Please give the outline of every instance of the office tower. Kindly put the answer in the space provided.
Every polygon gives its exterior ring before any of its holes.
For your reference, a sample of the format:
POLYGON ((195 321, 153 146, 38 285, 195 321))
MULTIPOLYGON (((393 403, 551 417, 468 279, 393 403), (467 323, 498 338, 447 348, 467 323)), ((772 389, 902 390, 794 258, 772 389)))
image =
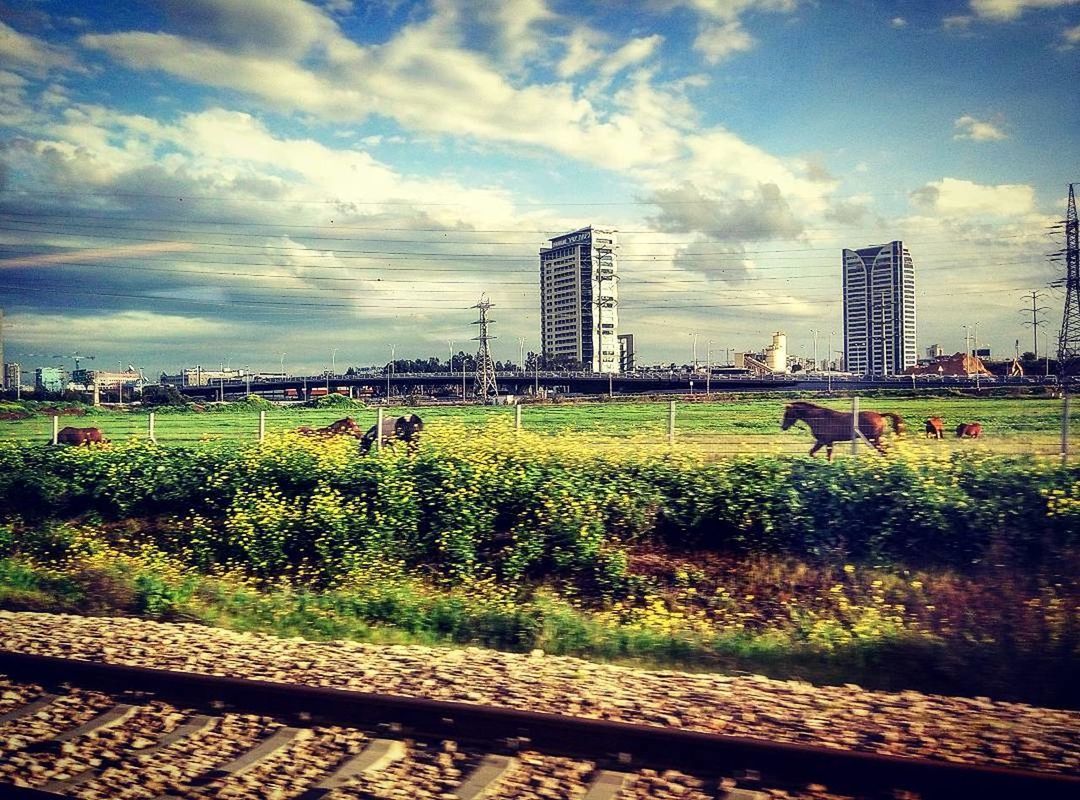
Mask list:
POLYGON ((902 374, 906 368, 917 364, 916 337, 916 311, 914 287, 914 267, 910 254, 900 240, 854 250, 843 249, 843 298, 845 367, 855 374, 882 376, 902 374))

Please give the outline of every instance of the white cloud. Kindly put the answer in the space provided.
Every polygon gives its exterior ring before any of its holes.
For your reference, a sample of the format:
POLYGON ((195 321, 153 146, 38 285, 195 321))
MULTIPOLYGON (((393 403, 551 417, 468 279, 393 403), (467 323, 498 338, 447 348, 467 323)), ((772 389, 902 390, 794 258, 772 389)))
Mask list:
POLYGON ((1008 135, 991 122, 979 120, 969 115, 965 115, 953 121, 956 132, 953 137, 954 140, 989 141, 994 141, 1006 139, 1008 135))
POLYGON ((1080 25, 1065 29, 1061 34, 1063 42, 1061 47, 1064 49, 1069 49, 1078 45, 1080 45, 1080 25))
POLYGON ((948 217, 994 216, 999 217, 1022 217, 1036 213, 1034 187, 1024 184, 981 185, 970 181, 945 177, 939 181, 928 183, 911 194, 913 204, 921 209, 948 217))
POLYGON ((897 16, 891 19, 890 23, 893 28, 902 28, 906 27, 908 23, 905 18, 897 16))
POLYGON ((1030 9, 1040 9, 1055 8, 1075 4, 1080 0, 970 0, 970 10, 979 18, 994 21, 1010 21, 1018 18, 1026 11, 1030 9))
POLYGON ((557 72, 560 78, 566 79, 582 72, 598 61, 602 56, 600 49, 601 36, 591 28, 582 26, 575 28, 565 39, 565 54, 557 65, 557 72))
POLYGON ((22 72, 40 76, 55 68, 70 67, 73 62, 70 54, 59 48, 34 37, 22 34, 0 21, 0 63, 4 63, 6 67, 17 72, 22 72))
POLYGON ((655 53, 663 41, 663 37, 658 34, 646 37, 632 39, 620 48, 604 62, 600 70, 603 75, 610 76, 629 66, 645 61, 655 53))
POLYGON ((715 64, 739 52, 744 52, 753 49, 756 41, 742 26, 738 20, 733 20, 717 25, 708 25, 703 27, 694 42, 694 48, 703 54, 707 62, 715 64))
POLYGON ((942 21, 943 27, 946 31, 957 32, 968 31, 974 18, 969 15, 952 15, 944 17, 942 21))

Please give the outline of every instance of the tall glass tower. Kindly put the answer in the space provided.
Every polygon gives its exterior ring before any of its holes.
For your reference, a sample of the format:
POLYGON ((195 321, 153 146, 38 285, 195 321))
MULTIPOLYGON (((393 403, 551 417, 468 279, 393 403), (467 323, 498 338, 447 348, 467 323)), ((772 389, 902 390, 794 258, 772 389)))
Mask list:
POLYGON ((619 373, 617 265, 615 231, 588 227, 549 240, 550 246, 540 249, 541 327, 542 354, 549 365, 580 363, 584 369, 600 373, 619 373))
POLYGON ((887 244, 842 251, 843 265, 843 297, 845 365, 848 371, 862 375, 885 376, 900 374, 917 363, 916 326, 916 311, 913 260, 901 241, 893 241, 887 244))

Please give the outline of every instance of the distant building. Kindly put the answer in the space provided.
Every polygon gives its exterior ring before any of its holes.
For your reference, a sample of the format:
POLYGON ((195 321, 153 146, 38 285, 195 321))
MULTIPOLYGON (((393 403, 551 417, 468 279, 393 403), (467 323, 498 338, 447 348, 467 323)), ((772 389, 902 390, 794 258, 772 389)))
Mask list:
POLYGON ((883 376, 900 374, 917 363, 916 332, 916 310, 913 261, 908 251, 899 240, 882 245, 876 245, 856 250, 844 249, 842 253, 843 269, 844 356, 848 370, 856 374, 883 376))
POLYGON ((933 344, 927 348, 927 359, 932 360, 942 357, 944 354, 943 348, 938 344, 933 344))
MULTIPOLYGON (((162 373, 159 381, 163 384, 179 386, 204 386, 221 381, 243 380, 248 374, 242 369, 220 369, 216 370, 208 369, 198 366, 185 368, 179 373, 172 375, 162 373)), ((269 377, 278 378, 274 375, 269 377)))
POLYGON ((66 382, 65 369, 58 367, 42 367, 35 370, 35 391, 40 392, 60 393, 64 391, 66 382))
POLYGON ((617 264, 617 239, 614 231, 588 227, 549 240, 550 246, 540 249, 541 325, 541 347, 543 356, 549 365, 579 361, 585 369, 600 373, 619 372, 617 264))
POLYGON ((621 372, 630 372, 634 370, 636 366, 636 355, 633 334, 618 334, 619 354, 619 366, 621 372))
POLYGON ((21 368, 20 363, 10 362, 3 364, 2 376, 3 388, 15 390, 20 388, 22 379, 21 372, 21 368))

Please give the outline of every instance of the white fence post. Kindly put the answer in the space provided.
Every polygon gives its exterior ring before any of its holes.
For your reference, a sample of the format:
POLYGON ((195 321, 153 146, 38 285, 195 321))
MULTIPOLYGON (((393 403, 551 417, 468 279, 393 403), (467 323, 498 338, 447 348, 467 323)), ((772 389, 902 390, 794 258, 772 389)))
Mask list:
POLYGON ((382 434, 384 414, 384 410, 381 405, 377 410, 377 416, 376 429, 375 444, 376 452, 381 452, 382 446, 382 434))
POLYGON ((54 445, 58 444, 59 420, 59 415, 52 415, 52 444, 54 445))
POLYGON ((1063 405, 1061 429, 1061 439, 1060 452, 1062 463, 1067 464, 1069 453, 1069 432, 1070 410, 1070 399, 1067 388, 1063 393, 1063 405))
POLYGON ((860 433, 859 428, 859 398, 855 395, 852 399, 851 455, 858 455, 858 441, 860 433))
POLYGON ((151 442, 156 443, 155 430, 155 412, 151 411, 148 416, 148 437, 151 442))
POLYGON ((675 418, 676 414, 675 410, 676 404, 673 400, 669 401, 668 420, 668 445, 673 446, 675 442, 675 418))
POLYGON ((265 438, 266 422, 266 414, 265 410, 260 410, 259 413, 258 438, 259 442, 263 442, 265 438))
POLYGON ((522 426, 522 409, 520 404, 515 404, 515 431, 520 431, 522 426))

